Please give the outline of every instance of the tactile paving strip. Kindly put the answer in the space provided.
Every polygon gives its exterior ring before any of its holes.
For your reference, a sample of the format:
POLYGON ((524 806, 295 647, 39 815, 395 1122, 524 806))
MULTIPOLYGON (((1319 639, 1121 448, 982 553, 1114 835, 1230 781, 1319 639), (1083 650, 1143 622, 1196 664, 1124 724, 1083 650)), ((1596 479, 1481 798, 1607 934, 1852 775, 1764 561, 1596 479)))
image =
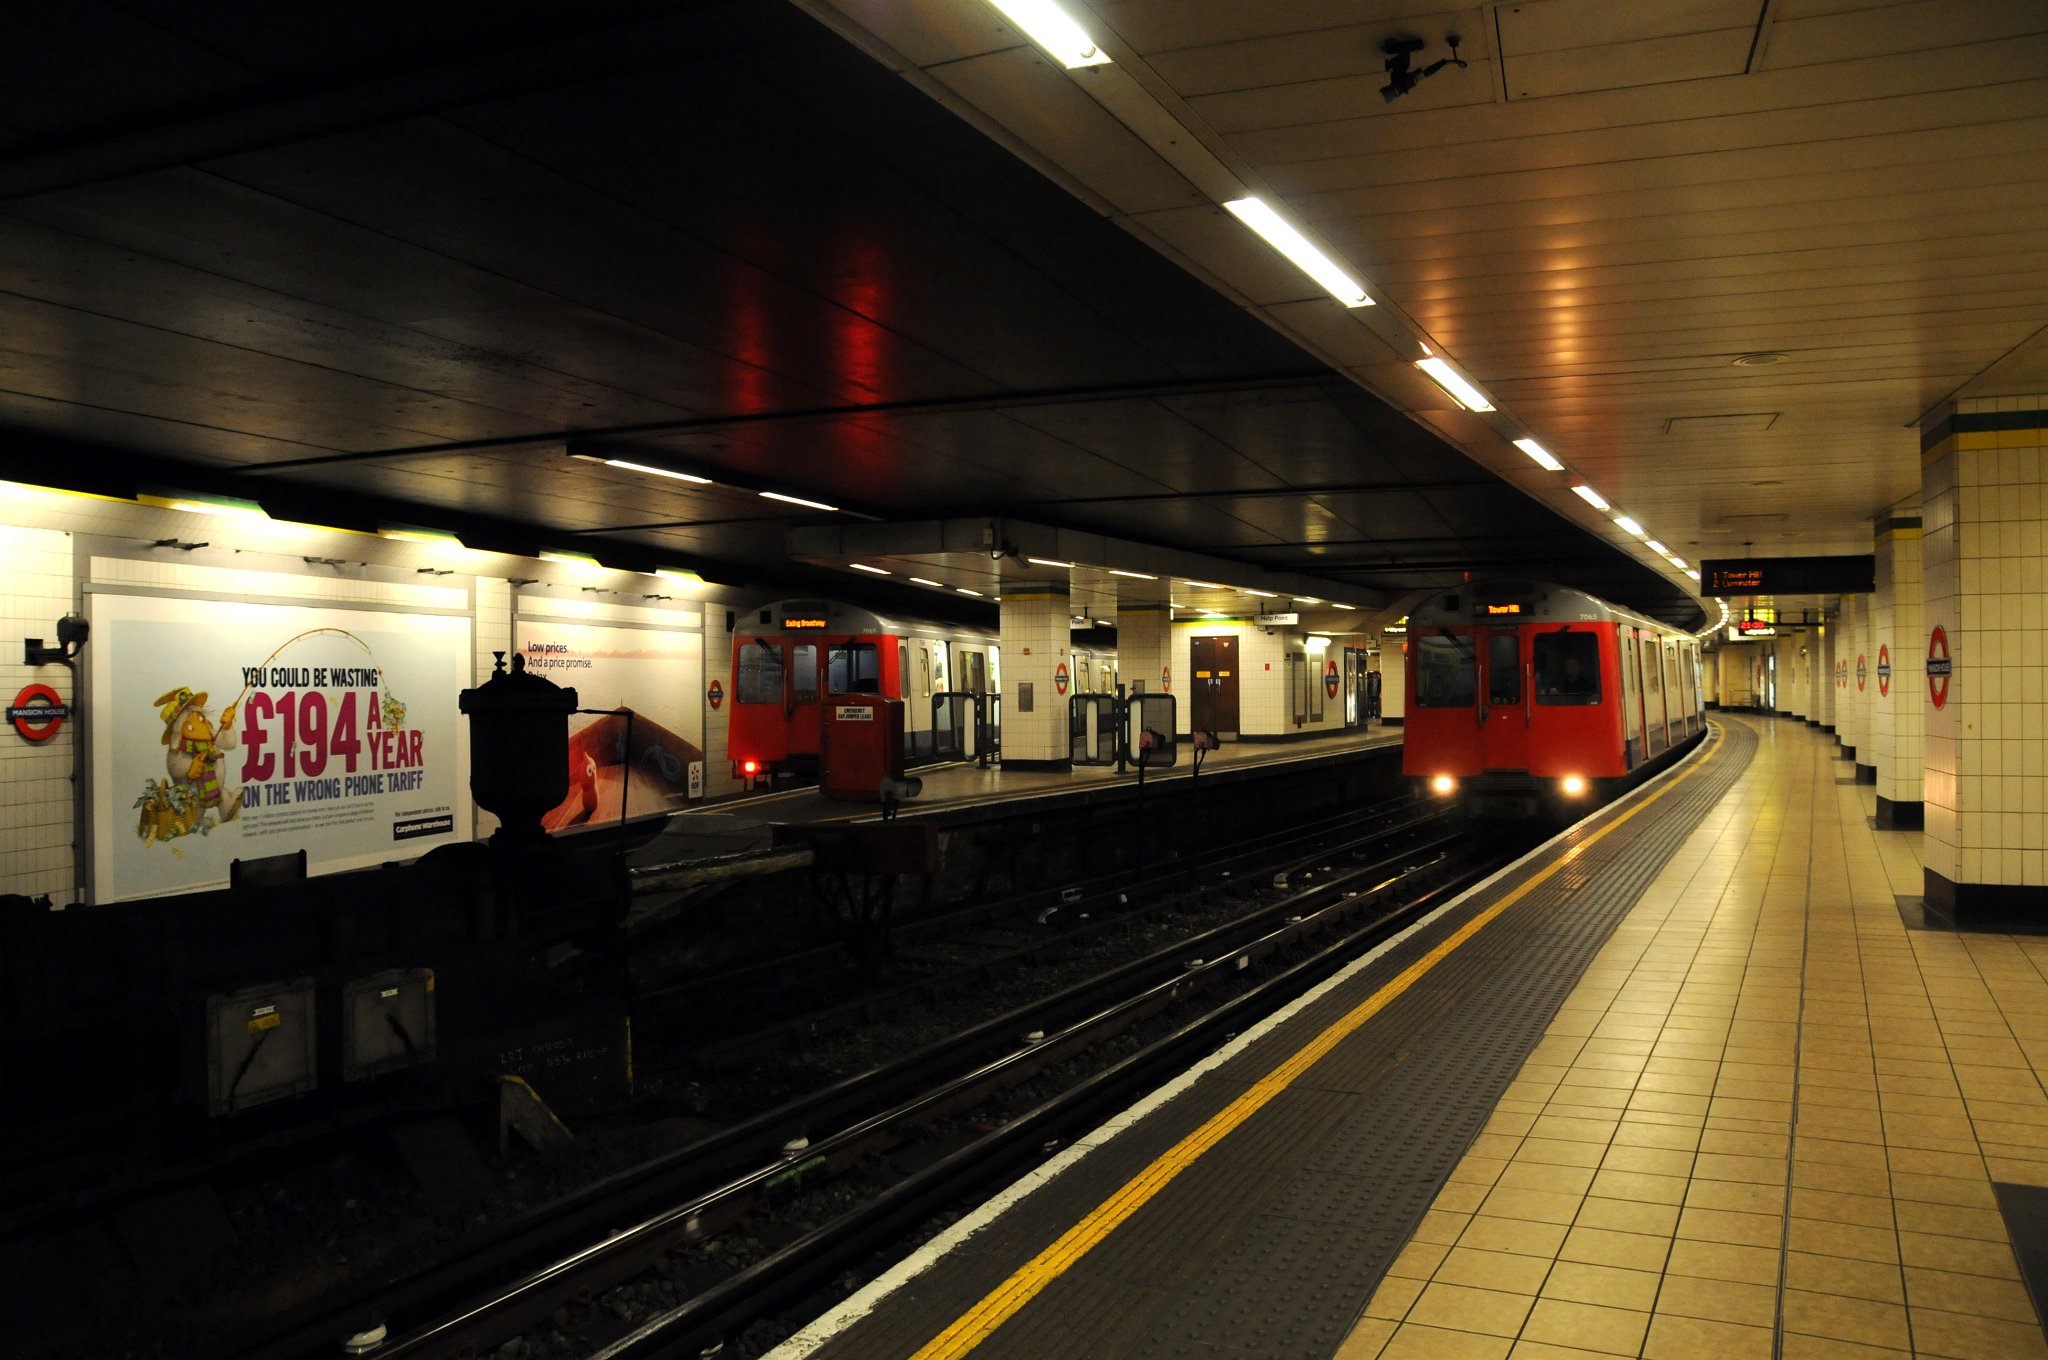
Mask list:
MULTIPOLYGON (((1290 1184, 1182 1301, 1169 1333, 1137 1341, 1128 1354, 1161 1357, 1218 1353, 1330 1355, 1341 1341, 1592 958, 1684 840, 1741 774, 1756 746, 1749 728, 1729 726, 1720 751, 1682 786, 1529 894, 1302 1079, 1318 1083, 1326 1066, 1343 1071, 1373 1062, 1349 1049, 1402 1050, 1406 1060, 1387 1066, 1355 1112, 1321 1144, 1290 1184)), ((1441 938, 1519 883, 1506 881, 1428 933, 1441 938)))

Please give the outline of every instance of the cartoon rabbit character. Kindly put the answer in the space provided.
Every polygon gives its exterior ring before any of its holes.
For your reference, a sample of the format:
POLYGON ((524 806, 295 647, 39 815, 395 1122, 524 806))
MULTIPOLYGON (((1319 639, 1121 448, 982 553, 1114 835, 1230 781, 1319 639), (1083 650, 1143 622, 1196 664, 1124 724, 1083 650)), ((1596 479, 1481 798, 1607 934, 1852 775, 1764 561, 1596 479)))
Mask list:
POLYGON ((165 693, 155 701, 166 728, 161 742, 168 748, 166 763, 171 782, 184 786, 197 797, 196 803, 215 812, 221 824, 236 818, 244 793, 239 789, 224 795, 219 768, 223 752, 236 745, 233 729, 236 707, 232 702, 222 711, 217 728, 207 717, 205 710, 209 694, 181 686, 165 693))

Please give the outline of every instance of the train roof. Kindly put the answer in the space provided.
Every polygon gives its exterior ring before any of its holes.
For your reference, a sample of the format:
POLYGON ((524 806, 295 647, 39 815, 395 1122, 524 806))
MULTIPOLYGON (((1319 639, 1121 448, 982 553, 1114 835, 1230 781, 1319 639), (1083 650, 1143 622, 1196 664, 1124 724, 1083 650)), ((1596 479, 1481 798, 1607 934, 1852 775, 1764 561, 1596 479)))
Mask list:
POLYGON ((1409 610, 1409 629, 1493 622, 1555 623, 1594 622, 1628 623, 1663 636, 1690 638, 1692 634, 1625 609, 1583 591, 1549 582, 1505 579, 1476 581, 1433 594, 1409 610))

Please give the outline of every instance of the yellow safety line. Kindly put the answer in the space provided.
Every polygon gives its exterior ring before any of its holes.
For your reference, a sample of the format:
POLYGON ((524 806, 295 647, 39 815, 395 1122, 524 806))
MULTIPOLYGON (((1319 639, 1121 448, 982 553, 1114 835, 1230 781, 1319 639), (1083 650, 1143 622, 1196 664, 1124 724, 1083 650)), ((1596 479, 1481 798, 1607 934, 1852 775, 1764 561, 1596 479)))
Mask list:
POLYGON ((1715 723, 1713 741, 1690 766, 1479 914, 1328 1028, 1164 1154, 914 1354, 913 1360, 953 1360, 977 1346, 1054 1280, 1067 1271, 1195 1161, 1282 1092, 1313 1065, 1497 917, 1620 826, 1699 771, 1723 739, 1722 729, 1715 723))

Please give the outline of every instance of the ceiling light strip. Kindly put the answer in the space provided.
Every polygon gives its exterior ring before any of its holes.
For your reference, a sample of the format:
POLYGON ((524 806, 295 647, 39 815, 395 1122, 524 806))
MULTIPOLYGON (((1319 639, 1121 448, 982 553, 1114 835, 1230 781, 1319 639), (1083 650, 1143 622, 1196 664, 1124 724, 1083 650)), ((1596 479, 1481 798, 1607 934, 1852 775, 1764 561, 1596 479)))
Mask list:
POLYGON ((1006 17, 1040 47, 1069 70, 1107 64, 1112 60, 1076 20, 1051 0, 989 0, 992 6, 1006 17))
POLYGON ((1362 286, 1340 265, 1312 243, 1259 197, 1249 196, 1225 202, 1223 206, 1345 306, 1351 308, 1375 305, 1362 286))
POLYGON ((1488 396, 1439 356, 1416 361, 1416 366, 1420 369, 1462 408, 1476 412, 1491 412, 1496 408, 1488 396))

